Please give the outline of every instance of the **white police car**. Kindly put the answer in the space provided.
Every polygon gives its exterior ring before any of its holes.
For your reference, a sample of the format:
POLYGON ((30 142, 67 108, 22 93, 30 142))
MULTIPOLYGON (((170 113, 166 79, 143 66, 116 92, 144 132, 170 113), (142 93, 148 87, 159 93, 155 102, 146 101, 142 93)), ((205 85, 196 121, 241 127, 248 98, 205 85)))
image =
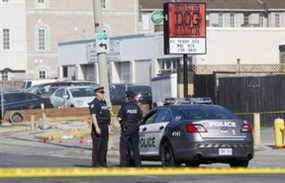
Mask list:
POLYGON ((143 160, 156 160, 161 161, 163 166, 176 166, 182 164, 186 164, 186 166, 199 166, 200 164, 219 163, 228 163, 232 167, 247 167, 254 154, 252 130, 251 124, 240 119, 231 112, 223 107, 215 105, 195 104, 176 104, 156 108, 148 113, 144 119, 140 127, 140 154, 143 160))

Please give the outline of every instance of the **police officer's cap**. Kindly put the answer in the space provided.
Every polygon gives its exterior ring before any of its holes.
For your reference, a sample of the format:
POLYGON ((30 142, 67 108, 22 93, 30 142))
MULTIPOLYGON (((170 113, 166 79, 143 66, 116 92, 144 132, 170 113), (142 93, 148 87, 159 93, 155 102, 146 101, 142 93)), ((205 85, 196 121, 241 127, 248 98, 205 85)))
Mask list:
POLYGON ((104 90, 104 87, 103 86, 100 86, 96 87, 94 91, 97 93, 98 92, 104 90))
POLYGON ((126 97, 135 97, 136 95, 136 93, 132 91, 126 91, 126 97))

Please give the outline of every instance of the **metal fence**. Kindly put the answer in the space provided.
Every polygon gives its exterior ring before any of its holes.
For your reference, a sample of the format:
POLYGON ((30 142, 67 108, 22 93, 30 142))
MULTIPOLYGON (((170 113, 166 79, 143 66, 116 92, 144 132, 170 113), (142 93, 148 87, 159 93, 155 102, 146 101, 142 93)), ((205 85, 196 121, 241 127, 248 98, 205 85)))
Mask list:
POLYGON ((215 72, 227 72, 246 73, 285 73, 285 64, 224 64, 222 65, 195 65, 194 64, 193 69, 196 74, 211 74, 215 72))
POLYGON ((243 113, 242 117, 252 122, 252 115, 245 115, 252 113, 261 113, 261 120, 263 125, 272 126, 274 119, 280 117, 285 118, 285 74, 268 74, 264 75, 244 76, 222 73, 224 74, 216 74, 209 75, 196 75, 194 85, 194 92, 196 97, 211 97, 215 103, 224 106, 228 108, 236 113, 243 113))
MULTIPOLYGON (((278 118, 285 119, 285 111, 274 111, 272 112, 259 112, 260 116, 260 122, 262 127, 272 127, 274 124, 274 120, 278 118)), ((240 117, 240 118, 249 122, 253 123, 254 119, 254 113, 236 113, 236 115, 240 117)))
POLYGON ((23 87, 24 83, 24 81, 0 81, 0 88, 2 91, 2 87, 4 91, 8 91, 20 89, 23 87))

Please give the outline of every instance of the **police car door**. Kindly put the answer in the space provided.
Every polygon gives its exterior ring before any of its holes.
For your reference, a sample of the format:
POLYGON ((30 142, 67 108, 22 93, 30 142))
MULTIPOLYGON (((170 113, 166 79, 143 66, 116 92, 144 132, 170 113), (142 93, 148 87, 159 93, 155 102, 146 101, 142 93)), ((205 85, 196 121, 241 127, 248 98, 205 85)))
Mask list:
POLYGON ((145 124, 140 127, 140 149, 141 155, 150 156, 158 156, 159 154, 159 147, 161 139, 164 133, 165 129, 171 118, 170 113, 167 109, 158 109, 154 114, 150 116, 146 119, 145 124))
POLYGON ((155 145, 154 147, 155 142, 153 138, 152 139, 152 134, 151 134, 155 125, 155 119, 157 115, 157 111, 155 110, 156 111, 151 111, 145 118, 143 124, 144 125, 141 125, 139 130, 140 142, 140 146, 139 144, 140 150, 140 155, 149 156, 147 155, 152 155, 154 152, 155 145))
POLYGON ((170 123, 171 119, 171 112, 167 109, 160 109, 158 112, 157 116, 156 116, 155 120, 151 133, 150 133, 152 138, 154 139, 154 149, 153 153, 156 155, 160 155, 159 154, 160 143, 164 134, 166 128, 169 123, 170 123))

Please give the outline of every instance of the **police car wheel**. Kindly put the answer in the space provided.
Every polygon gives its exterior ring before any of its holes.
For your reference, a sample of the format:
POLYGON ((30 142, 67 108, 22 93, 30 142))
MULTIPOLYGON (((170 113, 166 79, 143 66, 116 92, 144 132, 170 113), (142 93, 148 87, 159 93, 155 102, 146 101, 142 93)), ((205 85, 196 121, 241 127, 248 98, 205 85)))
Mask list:
POLYGON ((233 167, 242 167, 247 168, 249 164, 249 161, 247 160, 235 160, 231 162, 230 161, 230 166, 233 167))
POLYGON ((161 161, 163 166, 179 166, 179 163, 175 161, 174 155, 171 145, 168 143, 164 143, 161 147, 161 161))

